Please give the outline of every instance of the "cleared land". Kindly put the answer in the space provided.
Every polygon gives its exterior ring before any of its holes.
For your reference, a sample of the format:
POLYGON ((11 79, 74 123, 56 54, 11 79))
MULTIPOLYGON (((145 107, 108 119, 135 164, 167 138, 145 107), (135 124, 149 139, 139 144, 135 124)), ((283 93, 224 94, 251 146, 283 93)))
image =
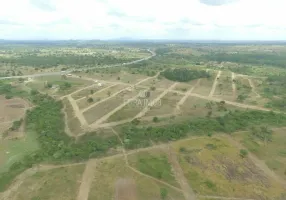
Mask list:
POLYGON ((146 116, 155 116, 159 115, 172 114, 176 108, 177 103, 178 103, 183 96, 174 92, 168 92, 156 105, 152 106, 148 112, 147 111, 146 116))
POLYGON ((48 171, 38 172, 34 175, 24 180, 23 184, 19 188, 16 193, 13 193, 9 199, 18 200, 27 199, 36 200, 40 200, 44 199, 49 200, 70 200, 75 198, 79 189, 82 174, 84 169, 84 165, 76 166, 54 169, 48 171))
POLYGON ((280 197, 285 191, 282 185, 267 175, 255 165, 251 159, 247 157, 243 158, 240 155, 240 149, 230 145, 228 139, 220 137, 216 137, 212 138, 201 138, 193 139, 177 142, 171 146, 176 150, 180 164, 189 183, 196 193, 202 195, 212 195, 216 196, 244 198, 257 199, 261 199, 265 198, 272 199, 280 197))
MULTIPOLYGON (((111 160, 101 161, 97 163, 97 167, 95 171, 94 181, 93 181, 90 192, 89 200, 115 199, 118 188, 118 184, 124 180, 131 180, 134 182, 133 186, 129 188, 126 192, 136 194, 136 200, 154 200, 161 199, 162 190, 166 191, 165 199, 170 200, 174 199, 183 200, 184 198, 181 193, 170 188, 147 177, 137 173, 132 170, 126 166, 122 158, 116 158, 111 160)), ((121 198, 117 200, 124 200, 121 198)))
POLYGON ((32 79, 31 81, 27 83, 27 87, 38 90, 44 93, 57 96, 63 96, 69 94, 74 91, 83 87, 89 86, 95 84, 91 81, 90 81, 78 78, 61 76, 43 76, 45 77, 40 77, 32 79))
POLYGON ((285 129, 277 129, 276 131, 275 129, 272 137, 272 141, 265 144, 265 142, 255 137, 250 133, 252 132, 247 132, 234 134, 234 138, 247 148, 247 149, 255 155, 280 177, 286 180, 286 150, 285 148, 286 144, 285 129))
POLYGON ((88 123, 90 124, 94 122, 110 112, 122 104, 124 101, 129 99, 136 95, 139 92, 135 90, 131 91, 128 91, 126 90, 119 93, 119 94, 101 103, 83 113, 88 123))

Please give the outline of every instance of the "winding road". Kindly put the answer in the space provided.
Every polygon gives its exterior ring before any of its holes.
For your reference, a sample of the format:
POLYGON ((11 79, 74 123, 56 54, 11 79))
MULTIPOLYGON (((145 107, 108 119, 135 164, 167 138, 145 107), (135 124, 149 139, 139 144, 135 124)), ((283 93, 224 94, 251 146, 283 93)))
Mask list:
MULTIPOLYGON (((152 55, 138 60, 132 61, 125 63, 121 63, 112 65, 108 65, 100 67, 86 68, 77 69, 77 71, 82 71, 90 69, 111 68, 109 67, 125 66, 135 64, 140 62, 148 60, 156 56, 156 53, 153 51, 149 49, 146 50, 152 55)), ((10 79, 25 78, 31 78, 35 77, 50 76, 59 75, 68 74, 74 71, 72 70, 68 70, 70 71, 60 72, 51 72, 35 74, 27 75, 18 76, 0 77, 0 80, 10 79)))

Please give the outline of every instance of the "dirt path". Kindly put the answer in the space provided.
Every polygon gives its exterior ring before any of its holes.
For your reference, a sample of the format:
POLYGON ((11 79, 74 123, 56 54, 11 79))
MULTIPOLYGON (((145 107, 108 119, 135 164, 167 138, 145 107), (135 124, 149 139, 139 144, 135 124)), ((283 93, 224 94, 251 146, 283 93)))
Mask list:
MULTIPOLYGON (((82 110, 81 109, 81 113, 83 113, 99 104, 100 103, 104 102, 108 100, 122 92, 126 90, 128 88, 125 88, 113 94, 107 98, 100 100, 102 101, 97 102, 94 104, 93 104, 86 108, 82 110)), ((153 77, 149 77, 142 80, 133 85, 134 86, 141 84, 141 83, 146 81, 157 76, 157 75, 153 77)))
POLYGON ((200 78, 193 87, 189 90, 187 92, 181 99, 177 104, 176 106, 176 110, 179 111, 180 111, 180 106, 184 104, 184 103, 190 95, 195 88, 200 84, 201 80, 200 78))
MULTIPOLYGON (((218 102, 223 101, 227 104, 232 105, 243 108, 248 109, 258 110, 265 111, 271 111, 273 110, 261 107, 250 105, 238 103, 237 102, 227 101, 226 100, 213 97, 208 97, 194 93, 191 93, 190 96, 198 97, 199 98, 218 102)), ((272 112, 280 113, 282 112, 274 111, 272 112)))
POLYGON ((236 89, 235 78, 235 74, 236 73, 232 72, 232 87, 233 93, 233 97, 235 100, 237 95, 236 94, 236 89))
POLYGON ((184 196, 186 200, 195 200, 196 198, 196 196, 194 192, 190 186, 189 185, 187 180, 184 175, 184 173, 178 161, 176 154, 170 145, 168 147, 168 151, 167 153, 169 162, 171 163, 175 176, 175 177, 177 181, 180 185, 183 191, 184 196))
POLYGON ((114 109, 99 119, 95 122, 90 125, 90 128, 97 128, 99 124, 100 124, 105 121, 114 114, 118 111, 122 109, 125 106, 136 99, 142 94, 140 93, 130 99, 127 100, 129 101, 126 101, 119 106, 114 109))
POLYGON ((217 74, 216 78, 215 79, 211 90, 209 94, 209 97, 212 97, 215 91, 218 81, 219 78, 222 72, 223 71, 219 71, 217 74))
MULTIPOLYGON (((111 86, 106 87, 94 92, 91 96, 92 96, 98 93, 106 90, 119 84, 114 83, 116 84, 109 85, 111 86)), ((86 98, 87 97, 82 97, 80 98, 74 101, 78 101, 77 102, 86 98)))
POLYGON ((114 97, 122 92, 126 90, 126 88, 123 89, 118 91, 119 92, 114 93, 108 97, 101 100, 85 108, 80 111, 82 113, 83 113, 96 106, 101 103, 106 101, 114 97))
POLYGON ((14 183, 9 189, 2 193, 1 200, 11 200, 13 194, 16 194, 19 188, 23 183, 26 178, 30 177, 36 173, 37 173, 37 169, 33 168, 31 168, 25 171, 15 178, 14 183))
POLYGON ((70 130, 68 124, 68 119, 67 114, 64 110, 66 109, 66 105, 64 103, 64 107, 62 113, 63 111, 64 116, 65 128, 65 132, 68 136, 72 137, 76 137, 75 136, 70 130))
POLYGON ((252 92, 255 94, 256 94, 257 97, 261 97, 260 94, 257 93, 256 88, 251 79, 249 78, 247 78, 250 86, 252 88, 252 92))
POLYGON ((78 106, 76 102, 71 96, 72 95, 68 95, 68 99, 70 102, 73 108, 73 110, 76 116, 79 120, 82 127, 84 127, 88 126, 88 124, 86 120, 80 111, 78 106))
MULTIPOLYGON (((268 176, 272 178, 286 187, 286 180, 280 177, 276 174, 270 169, 269 168, 265 163, 265 162, 256 157, 253 153, 249 152, 248 155, 248 157, 252 160, 254 164, 268 176)), ((240 143, 235 140, 231 137, 227 135, 224 135, 224 137, 227 137, 231 143, 235 146, 240 149, 247 149, 240 143)))
MULTIPOLYGON (((126 152, 123 141, 122 140, 119 135, 115 130, 111 128, 111 129, 116 136, 117 136, 120 141, 122 145, 122 151, 124 158, 126 166, 134 172, 140 175, 148 178, 165 185, 177 191, 183 192, 182 191, 181 189, 169 184, 170 183, 167 183, 156 178, 154 178, 154 177, 141 172, 138 170, 132 167, 129 163, 128 158, 128 154, 129 156, 131 152, 127 153, 126 152)), ((145 148, 145 151, 147 151, 153 148, 145 148)), ((163 147, 163 144, 162 146, 158 146, 155 148, 165 147, 165 144, 163 147)))
POLYGON ((78 200, 88 200, 90 188, 93 181, 94 175, 94 171, 96 167, 96 162, 93 160, 89 160, 86 165, 85 171, 84 172, 82 176, 82 179, 78 194, 77 199, 78 200))
POLYGON ((134 118, 134 119, 137 118, 143 117, 149 110, 149 108, 150 110, 149 105, 153 105, 155 104, 176 86, 178 84, 177 82, 173 84, 159 95, 158 97, 148 104, 148 106, 145 106, 134 118))
POLYGON ((202 195, 199 195, 199 197, 207 199, 212 199, 227 200, 256 200, 254 199, 250 199, 242 198, 228 197, 215 196, 205 195, 207 196, 202 195))

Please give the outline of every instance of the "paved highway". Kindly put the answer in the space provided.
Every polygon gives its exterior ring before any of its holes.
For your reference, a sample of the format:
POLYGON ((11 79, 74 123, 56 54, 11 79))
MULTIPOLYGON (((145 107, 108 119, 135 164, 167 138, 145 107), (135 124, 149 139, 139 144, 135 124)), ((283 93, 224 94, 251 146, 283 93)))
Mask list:
MULTIPOLYGON (((0 80, 9 79, 26 78, 33 77, 50 76, 57 75, 68 74, 74 71, 72 70, 68 70, 70 71, 60 72, 51 72, 35 74, 19 76, 18 76, 0 77, 0 80)), ((147 60, 151 59, 153 57, 157 54, 149 49, 147 51, 151 53, 151 56, 137 60, 125 63, 117 64, 113 65, 109 65, 101 67, 84 68, 78 69, 77 70, 77 71, 81 71, 89 69, 107 68, 111 67, 124 66, 125 66, 141 62, 147 60)))

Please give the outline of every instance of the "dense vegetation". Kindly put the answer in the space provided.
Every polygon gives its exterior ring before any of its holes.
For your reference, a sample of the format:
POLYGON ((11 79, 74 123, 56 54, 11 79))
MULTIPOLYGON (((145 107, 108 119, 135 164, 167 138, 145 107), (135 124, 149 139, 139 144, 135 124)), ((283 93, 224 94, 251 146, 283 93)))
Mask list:
POLYGON ((215 118, 198 118, 191 121, 186 121, 182 123, 169 125, 162 127, 147 127, 127 126, 123 127, 121 136, 124 140, 125 146, 129 149, 133 149, 145 147, 152 145, 150 141, 157 142, 166 142, 183 138, 189 135, 206 135, 213 132, 222 132, 229 133, 240 130, 245 130, 251 127, 261 125, 261 124, 268 125, 276 125, 274 126, 286 125, 286 115, 282 114, 277 114, 272 112, 252 111, 236 111, 234 112, 230 112, 224 116, 215 118))
POLYGON ((161 76, 162 75, 166 78, 173 81, 186 82, 197 79, 202 78, 210 78, 210 74, 208 72, 201 70, 194 70, 183 68, 178 68, 176 69, 168 69, 162 72, 161 71, 161 76))
POLYGON ((43 67, 53 67, 61 65, 78 66, 83 66, 106 65, 122 63, 131 61, 136 60, 136 58, 132 59, 133 58, 117 58, 112 56, 106 55, 102 56, 84 55, 65 55, 61 56, 51 55, 46 56, 28 55, 24 55, 26 56, 14 57, 0 57, 0 63, 5 64, 7 64, 15 66, 22 66, 43 67))
POLYGON ((235 53, 231 54, 223 53, 212 53, 214 54, 209 54, 204 56, 203 58, 210 61, 214 61, 221 62, 226 61, 231 62, 242 63, 260 65, 269 65, 281 67, 286 67, 286 59, 285 55, 276 54, 272 53, 235 53))

